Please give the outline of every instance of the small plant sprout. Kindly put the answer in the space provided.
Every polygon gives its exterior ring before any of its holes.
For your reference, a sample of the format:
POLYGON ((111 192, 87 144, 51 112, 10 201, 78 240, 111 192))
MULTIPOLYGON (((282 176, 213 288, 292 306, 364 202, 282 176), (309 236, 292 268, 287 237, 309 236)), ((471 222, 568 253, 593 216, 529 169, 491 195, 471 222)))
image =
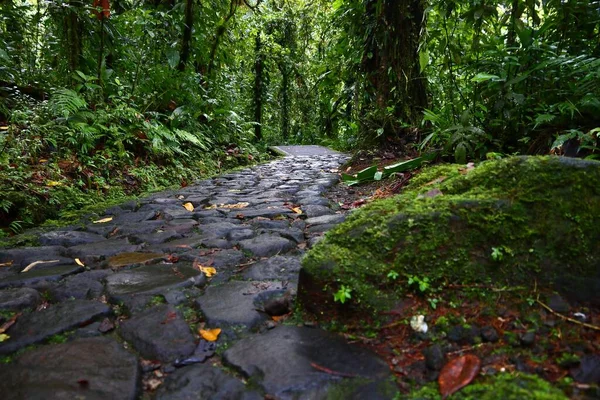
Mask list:
POLYGON ((387 274, 387 278, 392 279, 390 280, 395 280, 399 277, 399 273, 393 270, 387 274))
POLYGON ((503 259, 504 255, 501 247, 492 247, 492 251, 491 256, 494 261, 500 261, 503 259))
POLYGON ((334 294, 334 300, 335 302, 339 302, 343 304, 348 300, 351 299, 351 292, 352 290, 348 287, 344 285, 341 285, 340 289, 334 294))

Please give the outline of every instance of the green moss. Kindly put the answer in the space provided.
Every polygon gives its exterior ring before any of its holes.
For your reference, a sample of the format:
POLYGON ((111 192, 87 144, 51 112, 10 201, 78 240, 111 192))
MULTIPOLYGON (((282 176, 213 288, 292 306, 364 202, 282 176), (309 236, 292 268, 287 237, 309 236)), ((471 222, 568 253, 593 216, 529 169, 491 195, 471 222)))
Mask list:
MULTIPOLYGON (((551 384, 534 375, 522 374, 513 374, 504 373, 487 378, 465 387, 450 397, 454 400, 495 400, 499 399, 506 400, 565 400, 569 398, 559 389, 552 387, 551 384)), ((415 400, 419 399, 428 400, 438 400, 442 398, 439 393, 438 389, 432 385, 423 387, 407 396, 407 400, 415 400)))
POLYGON ((567 280, 576 286, 588 277, 596 277, 600 254, 597 244, 600 238, 600 163, 551 157, 514 157, 501 160, 488 161, 469 171, 461 170, 459 166, 447 165, 430 168, 418 175, 404 193, 396 197, 376 202, 351 214, 346 222, 333 229, 303 260, 299 297, 302 304, 319 308, 317 301, 331 307, 326 297, 334 294, 342 284, 352 289, 352 306, 370 312, 388 307, 410 289, 406 279, 391 280, 386 278, 392 270, 405 277, 412 276, 428 277, 432 285, 442 282, 466 284, 475 283, 493 283, 499 285, 530 285, 536 281, 541 285, 567 280), (326 296, 313 296, 320 290, 326 292, 326 296), (435 196, 434 189, 442 193, 435 196))

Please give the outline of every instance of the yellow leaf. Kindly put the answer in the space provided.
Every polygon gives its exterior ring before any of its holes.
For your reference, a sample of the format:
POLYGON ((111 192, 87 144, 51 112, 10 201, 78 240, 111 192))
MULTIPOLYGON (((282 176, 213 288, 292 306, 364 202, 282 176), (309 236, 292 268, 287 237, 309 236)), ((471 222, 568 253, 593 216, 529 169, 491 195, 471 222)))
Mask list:
POLYGON ((75 261, 77 265, 84 267, 85 265, 79 258, 75 258, 74 261, 75 261))
POLYGON ((93 221, 94 224, 104 223, 109 222, 113 220, 113 217, 106 217, 108 218, 104 218, 96 221, 93 221))
POLYGON ((14 261, 7 261, 9 262, 0 263, 0 267, 8 267, 12 266, 13 262, 14 261))
POLYGON ((299 214, 299 215, 303 213, 301 209, 299 208, 301 207, 296 207, 292 208, 292 211, 297 214, 299 214))
POLYGON ((2 126, 1 128, 0 126, 0 130, 8 130, 8 126, 2 126))
POLYGON ((202 338, 210 342, 213 342, 217 340, 220 333, 221 333, 221 329, 219 328, 215 328, 217 329, 207 329, 209 330, 200 329, 199 332, 202 338))
POLYGON ((215 268, 211 267, 206 267, 200 266, 200 271, 201 271, 209 278, 217 274, 217 272, 215 268))
POLYGON ((51 187, 59 186, 63 184, 62 183, 58 181, 47 181, 46 184, 46 186, 51 187))
POLYGON ((0 343, 1 343, 9 339, 11 337, 8 335, 4 334, 0 334, 0 343))
POLYGON ((44 163, 48 161, 47 159, 40 159, 37 161, 41 164, 44 163))
POLYGON ((183 207, 187 210, 191 212, 195 211, 194 210, 194 207, 192 203, 190 202, 183 204, 183 207))

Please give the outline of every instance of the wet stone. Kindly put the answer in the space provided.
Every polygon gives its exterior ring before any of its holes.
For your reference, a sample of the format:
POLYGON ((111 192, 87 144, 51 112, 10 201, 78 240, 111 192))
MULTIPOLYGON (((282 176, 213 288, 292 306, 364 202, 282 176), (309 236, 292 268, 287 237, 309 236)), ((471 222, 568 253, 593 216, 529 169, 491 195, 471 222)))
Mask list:
POLYGON ((73 258, 90 259, 95 259, 105 257, 109 257, 121 253, 138 251, 142 246, 139 245, 130 244, 128 240, 122 239, 113 239, 100 242, 80 245, 69 248, 69 253, 73 258))
POLYGON ((500 339, 498 331, 492 326, 486 326, 481 329, 481 336, 484 342, 488 342, 493 343, 497 342, 500 339))
POLYGON ((268 319, 267 315, 256 310, 255 300, 260 293, 270 290, 281 289, 281 287, 275 284, 260 282, 248 282, 232 281, 221 285, 208 287, 204 295, 196 301, 206 319, 207 323, 212 327, 225 327, 241 325, 247 330, 255 328, 268 319))
POLYGON ((54 301, 63 301, 71 298, 78 299, 91 299, 100 297, 104 290, 104 285, 100 282, 113 272, 109 270, 100 270, 98 271, 88 271, 72 276, 67 277, 64 281, 49 290, 54 301))
POLYGON ((339 382, 338 376, 316 370, 313 365, 318 365, 329 370, 362 378, 366 380, 380 381, 391 377, 387 364, 373 353, 360 347, 347 344, 343 339, 332 333, 312 328, 289 326, 280 326, 261 334, 243 339, 236 343, 224 353, 224 361, 246 376, 257 380, 258 384, 269 394, 281 400, 300 398, 326 398, 327 389, 339 382))
POLYGON ((258 281, 263 280, 279 280, 283 281, 292 280, 296 280, 301 267, 300 257, 288 256, 275 256, 258 262, 249 267, 243 274, 244 278, 258 281))
POLYGON ((134 316, 122 322, 119 331, 120 335, 131 344, 134 349, 144 358, 166 362, 171 362, 178 358, 186 357, 194 352, 195 348, 194 338, 190 331, 179 310, 170 305, 159 305, 134 316))
POLYGON ((261 400, 265 398, 258 393, 253 391, 248 391, 245 386, 240 380, 228 375, 219 369, 210 365, 195 364, 178 370, 169 376, 157 391, 156 400, 183 400, 201 398, 205 399, 226 400, 261 400))
POLYGON ((146 295, 158 294, 169 289, 188 287, 197 284, 195 278, 200 279, 203 274, 196 269, 192 268, 191 264, 179 263, 173 265, 163 264, 148 265, 116 273, 106 278, 106 289, 111 299, 120 299, 124 296, 134 294, 148 294, 146 295))
POLYGON ((27 285, 34 285, 37 283, 44 281, 58 281, 64 277, 78 273, 83 271, 83 268, 77 265, 61 265, 59 266, 47 267, 31 270, 27 272, 14 274, 0 280, 0 288, 11 287, 19 287, 27 285))
POLYGON ((63 246, 67 247, 84 244, 102 241, 107 239, 103 236, 89 232, 73 231, 56 231, 40 234, 39 241, 42 246, 63 246))
POLYGON ((307 219, 305 222, 309 225, 320 225, 339 224, 345 220, 345 215, 341 214, 334 214, 330 215, 325 215, 307 219))
POLYGON ((258 257, 267 257, 286 252, 291 250, 296 247, 295 243, 287 239, 277 236, 267 234, 263 234, 252 239, 244 240, 240 242, 240 246, 254 255, 258 257))
POLYGON ((328 207, 323 206, 319 205, 307 205, 302 207, 302 211, 303 210, 305 215, 310 219, 311 218, 315 218, 327 215, 331 215, 335 213, 328 207))
POLYGON ((59 260, 59 263, 69 263, 66 261, 71 261, 65 254, 66 249, 61 246, 43 246, 39 247, 28 247, 13 249, 0 249, 0 263, 12 262, 11 270, 21 270, 31 263, 42 260, 59 260))
POLYGON ((428 369, 435 371, 440 371, 444 365, 445 359, 444 354, 440 345, 435 344, 423 350, 423 354, 425 357, 425 362, 428 369))
POLYGON ((250 209, 233 210, 233 217, 254 218, 258 217, 273 218, 283 215, 290 214, 294 212, 288 208, 284 207, 274 207, 263 208, 254 210, 250 209))
POLYGON ((182 238, 183 236, 181 233, 172 231, 162 231, 148 234, 144 234, 134 235, 130 236, 130 241, 134 244, 140 244, 153 245, 162 244, 168 241, 182 238))
POLYGON ((570 306, 568 302, 564 300, 561 296, 557 294, 554 294, 548 297, 548 306, 554 311, 559 313, 564 314, 568 313, 570 310, 570 306))
POLYGON ((17 311, 29 308, 35 308, 41 301, 41 296, 35 289, 27 288, 19 288, 17 289, 7 289, 0 291, 0 310, 17 311))
POLYGON ((126 267, 138 266, 140 265, 158 263, 158 262, 166 260, 166 255, 158 253, 150 253, 135 252, 131 253, 121 253, 111 257, 106 261, 109 267, 116 270, 126 267))
POLYGON ((17 321, 7 332, 11 339, 0 344, 0 354, 7 354, 29 345, 39 343, 52 336, 78 327, 96 319, 107 316, 111 313, 111 309, 105 304, 98 302, 83 300, 74 300, 55 305, 43 310, 34 312, 21 316, 17 321))
POLYGON ((91 400, 114 399, 133 400, 137 398, 140 379, 136 357, 122 348, 115 340, 107 338, 86 338, 67 343, 47 346, 25 352, 6 368, 0 368, 0 392, 4 400, 31 399, 74 399, 83 398, 91 400))

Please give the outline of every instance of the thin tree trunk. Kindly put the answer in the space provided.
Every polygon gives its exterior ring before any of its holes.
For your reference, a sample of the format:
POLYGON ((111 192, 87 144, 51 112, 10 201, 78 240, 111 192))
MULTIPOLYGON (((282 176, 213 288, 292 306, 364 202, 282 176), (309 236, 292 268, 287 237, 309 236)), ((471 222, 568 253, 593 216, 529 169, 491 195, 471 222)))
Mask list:
POLYGON ((186 0, 185 17, 185 22, 182 40, 182 43, 178 68, 179 71, 184 71, 187 63, 189 59, 191 46, 193 23, 193 0, 186 0))
POLYGON ((261 141, 263 137, 262 134, 262 113, 263 109, 264 73, 264 59, 263 48, 259 32, 256 37, 255 48, 255 61, 254 70, 255 74, 254 89, 254 111, 255 133, 255 141, 261 141))

